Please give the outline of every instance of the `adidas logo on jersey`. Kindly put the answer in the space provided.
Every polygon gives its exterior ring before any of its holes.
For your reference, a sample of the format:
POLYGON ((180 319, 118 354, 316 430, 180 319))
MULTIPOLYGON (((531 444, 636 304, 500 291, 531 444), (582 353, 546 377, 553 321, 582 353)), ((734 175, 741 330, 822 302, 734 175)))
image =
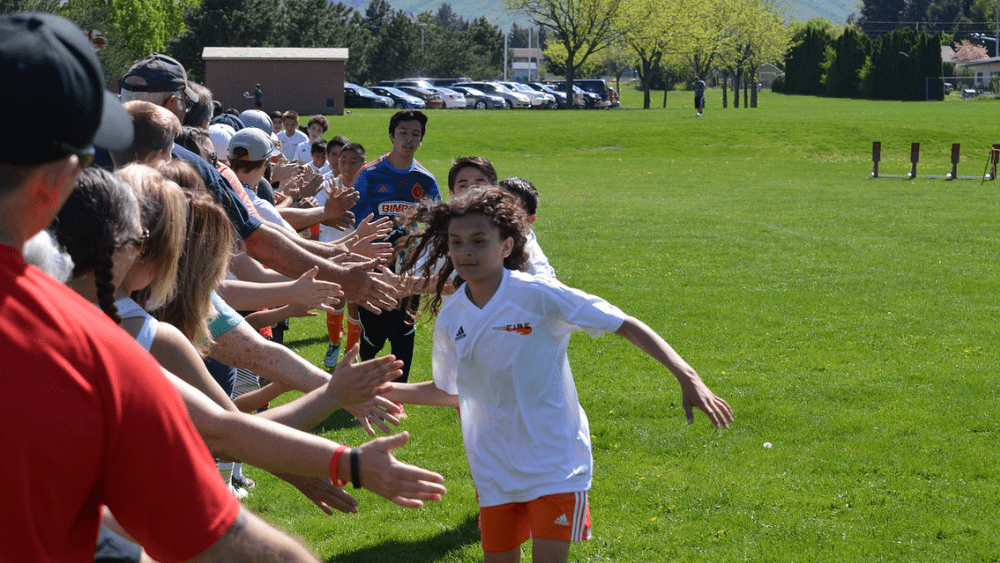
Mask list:
POLYGON ((466 337, 466 333, 464 332, 464 328, 460 326, 460 327, 457 332, 454 339, 456 342, 466 337))
POLYGON ((567 518, 565 514, 561 514, 554 522, 555 525, 569 526, 569 523, 567 518))

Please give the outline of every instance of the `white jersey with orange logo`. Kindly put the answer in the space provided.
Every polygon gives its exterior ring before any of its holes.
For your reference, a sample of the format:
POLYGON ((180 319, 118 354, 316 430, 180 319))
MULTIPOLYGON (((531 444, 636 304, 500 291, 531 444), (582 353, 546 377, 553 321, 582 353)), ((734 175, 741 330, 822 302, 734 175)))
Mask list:
POLYGON ((620 309, 593 295, 566 286, 554 279, 505 270, 503 280, 492 298, 482 310, 470 301, 463 286, 443 305, 434 328, 433 368, 435 385, 446 392, 459 395, 464 445, 482 507, 515 502, 526 502, 544 495, 589 490, 592 478, 592 460, 588 420, 578 398, 567 355, 571 332, 583 331, 594 337, 619 329, 626 317, 620 309))

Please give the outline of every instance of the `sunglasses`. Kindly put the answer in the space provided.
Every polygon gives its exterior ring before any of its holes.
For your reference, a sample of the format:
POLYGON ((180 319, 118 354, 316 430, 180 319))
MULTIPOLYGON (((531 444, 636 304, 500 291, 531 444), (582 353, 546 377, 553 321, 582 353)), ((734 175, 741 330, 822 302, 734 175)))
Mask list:
POLYGON ((57 140, 52 142, 55 147, 67 153, 76 155, 78 158, 80 168, 85 168, 92 163, 95 157, 95 149, 92 145, 83 149, 77 148, 57 140))

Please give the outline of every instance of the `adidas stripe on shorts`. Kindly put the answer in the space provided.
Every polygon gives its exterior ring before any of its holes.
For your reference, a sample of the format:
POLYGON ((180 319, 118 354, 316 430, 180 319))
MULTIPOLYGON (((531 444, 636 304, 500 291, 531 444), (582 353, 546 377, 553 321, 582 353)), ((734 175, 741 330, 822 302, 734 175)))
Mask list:
POLYGON ((591 536, 591 524, 587 490, 574 493, 566 493, 543 496, 526 503, 511 503, 481 508, 480 521, 482 536, 483 551, 495 553, 505 552, 519 546, 531 537, 573 542, 589 540, 591 536))

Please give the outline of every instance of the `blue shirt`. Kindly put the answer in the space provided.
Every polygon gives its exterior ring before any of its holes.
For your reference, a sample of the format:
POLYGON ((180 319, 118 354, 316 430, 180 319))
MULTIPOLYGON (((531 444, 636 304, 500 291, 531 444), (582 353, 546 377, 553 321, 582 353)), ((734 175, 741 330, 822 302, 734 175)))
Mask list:
POLYGON ((374 220, 389 216, 395 225, 399 225, 401 214, 425 197, 439 202, 441 198, 437 182, 433 175, 415 160, 408 169, 403 170, 395 168, 388 163, 388 153, 365 165, 352 186, 360 193, 360 198, 352 210, 357 221, 361 221, 371 213, 375 215, 374 220))

